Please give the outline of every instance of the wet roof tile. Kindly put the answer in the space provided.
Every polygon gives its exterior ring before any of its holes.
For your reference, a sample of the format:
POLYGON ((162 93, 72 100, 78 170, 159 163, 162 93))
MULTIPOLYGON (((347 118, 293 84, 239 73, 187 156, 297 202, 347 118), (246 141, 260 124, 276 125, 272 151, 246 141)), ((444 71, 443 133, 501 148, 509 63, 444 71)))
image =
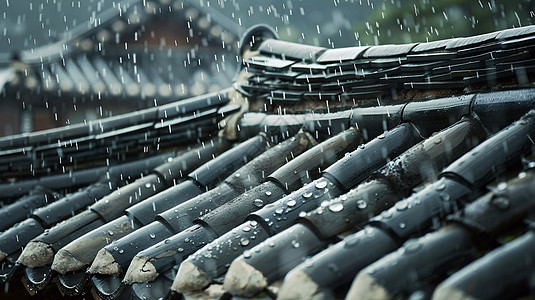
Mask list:
POLYGON ((342 48, 328 49, 320 55, 316 61, 319 63, 344 62, 342 61, 354 60, 360 57, 364 51, 365 51, 370 47, 364 46, 359 47, 354 47, 342 48))
POLYGON ((413 48, 418 44, 413 43, 412 44, 392 45, 386 45, 372 46, 365 51, 362 56, 365 58, 380 58, 398 56, 402 56, 408 54, 411 50, 413 48))
POLYGON ((315 60, 320 53, 326 49, 321 47, 292 43, 279 40, 270 39, 266 41, 261 44, 258 50, 263 53, 267 53, 290 59, 307 60, 315 60))

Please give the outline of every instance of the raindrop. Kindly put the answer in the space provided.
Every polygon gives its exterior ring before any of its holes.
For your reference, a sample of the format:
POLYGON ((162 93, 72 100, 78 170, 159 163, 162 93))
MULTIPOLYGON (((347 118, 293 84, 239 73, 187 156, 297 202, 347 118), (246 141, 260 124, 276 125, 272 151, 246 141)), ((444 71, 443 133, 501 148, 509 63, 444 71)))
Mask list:
POLYGON ((499 183, 497 187, 499 191, 503 191, 507 189, 507 184, 506 182, 503 182, 499 183))
POLYGON ((258 207, 262 207, 264 203, 263 202, 261 199, 255 199, 253 202, 254 206, 258 207))
POLYGON ((298 241, 294 240, 292 240, 291 243, 293 248, 299 248, 300 245, 298 241))
POLYGON ((398 211, 402 211, 407 209, 408 208, 408 204, 407 201, 400 201, 396 203, 395 206, 398 211))
POLYGON ((281 214, 283 213, 283 209, 281 208, 277 208, 275 211, 275 213, 280 215, 281 214))
POLYGON ((254 220, 253 220, 249 222, 250 225, 254 227, 256 227, 258 224, 258 222, 254 220))
POLYGON ((275 244, 273 240, 271 239, 270 238, 267 242, 269 247, 273 247, 271 248, 275 247, 275 244))
POLYGON ((405 244, 404 249, 405 253, 409 254, 415 252, 421 248, 422 248, 422 244, 419 242, 415 240, 410 240, 405 244))
POLYGON ((287 203, 287 206, 290 207, 294 207, 296 205, 296 201, 292 199, 293 200, 289 200, 287 203))
POLYGON ((311 197, 312 196, 312 192, 306 192, 302 194, 303 198, 307 199, 311 197))
POLYGON ((381 217, 385 219, 388 219, 392 217, 392 213, 393 214, 391 210, 388 210, 384 211, 381 213, 381 217))
POLYGON ((237 178, 241 177, 240 176, 240 173, 236 173, 235 176, 237 178))
POLYGON ((437 185, 435 189, 438 191, 440 191, 444 190, 446 186, 444 182, 441 182, 441 183, 437 185))
POLYGON ((268 196, 271 196, 272 194, 272 192, 271 191, 267 191, 264 193, 268 196))
POLYGON ((434 143, 434 144, 438 144, 437 145, 441 143, 442 142, 442 138, 439 138, 435 140, 434 143))
POLYGON ((151 186, 151 184, 150 183, 146 183, 145 186, 146 188, 150 188, 151 186))
POLYGON ((299 217, 303 218, 304 217, 308 214, 304 211, 302 211, 299 213, 299 217))
POLYGON ((346 239, 344 246, 344 247, 349 248, 353 247, 358 244, 359 239, 355 237, 351 237, 353 238, 346 239))
POLYGON ((252 229, 250 227, 246 226, 245 227, 244 226, 242 230, 245 232, 248 232, 252 229))
POLYGON ((358 202, 357 200, 357 208, 361 210, 365 209, 367 206, 367 202, 363 200, 359 200, 358 202))
POLYGON ((510 206, 510 202, 508 198, 497 196, 499 197, 494 197, 492 200, 492 204, 497 208, 501 210, 505 210, 509 208, 510 206))
POLYGON ((151 239, 153 239, 157 236, 153 233, 150 233, 149 235, 151 239))
POLYGON ((339 270, 338 266, 337 265, 333 263, 329 263, 327 267, 328 270, 333 273, 337 273, 339 270))
POLYGON ((318 189, 322 189, 326 188, 328 184, 326 180, 322 180, 320 181, 314 186, 318 189))
POLYGON ((181 253, 185 250, 182 248, 178 248, 177 251, 179 253, 181 253))
POLYGON ((402 230, 403 229, 406 227, 406 224, 404 223, 400 223, 399 226, 402 230))
POLYGON ((250 241, 246 238, 242 238, 240 241, 240 243, 242 246, 246 246, 249 245, 250 241))
POLYGON ((108 230, 108 234, 111 236, 113 236, 114 233, 112 232, 114 231, 108 230))
POLYGON ((332 212, 338 212, 342 211, 344 207, 342 203, 340 202, 336 202, 329 205, 329 210, 332 212))
POLYGON ((378 138, 379 139, 384 139, 386 137, 386 133, 383 133, 379 135, 378 138))
POLYGON ((246 258, 250 258, 251 256, 251 252, 248 250, 247 250, 243 252, 243 257, 246 258))

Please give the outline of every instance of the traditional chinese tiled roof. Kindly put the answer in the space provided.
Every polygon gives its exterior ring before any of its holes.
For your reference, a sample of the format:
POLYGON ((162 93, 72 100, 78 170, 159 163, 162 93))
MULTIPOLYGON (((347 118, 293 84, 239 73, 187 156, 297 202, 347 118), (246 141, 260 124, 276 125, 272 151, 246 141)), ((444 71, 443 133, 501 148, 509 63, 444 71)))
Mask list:
POLYGON ((232 22, 212 12, 208 15, 189 2, 150 2, 138 0, 128 0, 120 3, 98 13, 88 22, 84 22, 57 37, 54 42, 0 54, 0 87, 7 110, 15 110, 18 114, 0 122, 4 128, 0 135, 46 129, 60 125, 92 121, 109 115, 112 110, 116 113, 124 113, 218 91, 231 85, 236 69, 234 45, 240 33, 232 22))
POLYGON ((530 293, 533 264, 531 213, 534 207, 533 150, 535 127, 533 64, 535 27, 523 27, 476 36, 435 42, 329 49, 281 41, 268 27, 253 27, 241 40, 241 72, 229 89, 95 122, 0 139, 3 180, 0 190, 7 204, 0 211, 6 220, 0 238, 3 282, 7 283, 21 279, 31 294, 45 295, 54 281, 62 294, 75 297, 89 291, 96 299, 154 299, 181 296, 188 298, 258 297, 284 299, 376 299, 415 297, 439 299, 521 297, 530 293))

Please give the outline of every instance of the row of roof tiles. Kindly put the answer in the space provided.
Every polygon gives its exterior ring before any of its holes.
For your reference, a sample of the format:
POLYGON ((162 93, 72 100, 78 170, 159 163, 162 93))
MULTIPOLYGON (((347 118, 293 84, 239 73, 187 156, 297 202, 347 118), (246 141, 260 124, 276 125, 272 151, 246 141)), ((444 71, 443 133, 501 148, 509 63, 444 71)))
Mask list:
MULTIPOLYGON (((533 143, 533 89, 515 89, 382 106, 357 108, 321 114, 273 115, 246 113, 237 121, 236 136, 245 141, 225 151, 231 145, 224 139, 213 139, 192 150, 180 149, 167 155, 175 158, 151 170, 145 161, 135 164, 130 179, 119 173, 47 205, 48 200, 58 196, 52 191, 38 191, 3 208, 7 215, 18 214, 12 223, 30 217, 0 234, 3 276, 6 282, 21 275, 31 294, 43 291, 57 271, 57 285, 66 295, 78 295, 90 286, 93 296, 108 299, 130 296, 145 299, 168 297, 171 290, 190 296, 203 296, 218 289, 216 285, 199 294, 192 293, 219 281, 227 293, 242 296, 253 296, 266 290, 268 297, 291 298, 328 298, 348 287, 348 283, 358 273, 347 298, 387 298, 413 295, 429 298, 438 282, 460 267, 451 264, 457 256, 447 256, 448 260, 437 260, 435 246, 446 252, 470 248, 472 240, 486 239, 478 253, 489 251, 499 242, 498 235, 524 231, 522 222, 530 209, 531 171, 524 172, 507 184, 503 183, 479 200, 493 181, 504 181, 520 170, 519 163, 532 152, 533 143), (443 226, 448 215, 462 226, 443 226), (407 242, 400 250, 382 258, 412 237, 419 240, 407 242), (489 224, 481 218, 492 213, 496 222, 489 224), (288 274, 280 290, 271 284, 283 279, 288 274), (438 232, 420 239, 420 235, 440 228, 438 232), (342 240, 338 234, 356 232, 342 240), (299 264, 306 255, 313 258, 299 264), (141 173, 146 175, 132 182, 141 173)), ((287 61, 290 56, 305 60, 267 71, 272 76, 287 78, 288 67, 297 64, 316 66, 302 55, 312 48, 268 40, 259 45, 261 54, 246 61, 247 70, 259 87, 273 89, 270 81, 259 82, 256 76, 272 66, 257 67, 255 57, 265 61, 274 60, 265 52, 287 61)), ((504 281, 491 292, 487 285, 500 280, 500 276, 484 279, 464 270, 442 284, 435 297, 465 296, 484 297, 465 288, 467 274, 479 281, 490 296, 500 297, 511 285, 528 283, 531 266, 528 262, 516 280, 504 281)), ((529 35, 532 27, 437 43, 428 50, 456 49, 498 40, 529 35)), ((509 247, 520 252, 528 260, 532 255, 528 248, 531 236, 529 232, 509 247)), ((355 48, 356 57, 391 48, 377 46, 378 50, 355 48)), ((18 137, 21 145, 32 148, 31 135, 18 137)), ((69 129, 57 129, 58 139, 69 140, 69 129)), ((502 42, 493 46, 479 47, 479 51, 502 48, 502 42)), ((514 47, 523 47, 532 39, 522 38, 514 47)), ((123 127, 129 129, 127 118, 119 118, 123 127)), ((414 50, 418 46, 408 45, 399 49, 414 50)), ((205 140, 210 133, 205 132, 196 137, 205 140)), ((263 101, 263 97, 257 95, 250 100, 263 101)), ((498 248, 496 257, 506 256, 498 248)), ((194 111, 192 125, 199 119, 194 111)), ((36 138, 37 145, 48 140, 36 138)), ((237 83, 242 90, 246 84, 237 83)), ((318 58, 333 50, 326 50, 318 58)))
POLYGON ((240 90, 250 96, 259 97, 273 102, 294 103, 304 100, 321 100, 335 102, 347 102, 378 97, 402 98, 407 96, 408 91, 421 90, 477 90, 483 85, 495 86, 497 80, 513 76, 523 85, 529 84, 528 74, 532 66, 532 50, 531 46, 533 27, 527 27, 502 31, 480 36, 419 44, 355 47, 340 49, 327 49, 295 44, 274 40, 265 41, 258 48, 261 54, 246 60, 246 66, 252 75, 246 83, 238 85, 240 90))

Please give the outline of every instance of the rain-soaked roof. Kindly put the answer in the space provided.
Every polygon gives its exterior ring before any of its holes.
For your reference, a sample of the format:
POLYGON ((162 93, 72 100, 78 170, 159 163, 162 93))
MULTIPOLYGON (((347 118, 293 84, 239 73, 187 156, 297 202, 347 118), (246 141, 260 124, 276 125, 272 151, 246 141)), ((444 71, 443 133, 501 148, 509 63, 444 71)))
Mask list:
MULTIPOLYGON (((231 298, 252 297, 264 299, 448 299, 467 298, 482 299, 527 297, 533 292, 534 249, 533 212, 535 205, 534 171, 535 97, 535 26, 528 26, 430 42, 341 47, 287 41, 270 26, 253 26, 242 35, 232 79, 213 92, 206 90, 161 104, 99 120, 0 138, 0 218, 0 274, 6 299, 30 296, 45 298, 65 297, 106 299, 231 298)), ((114 69, 113 58, 77 47, 63 63, 53 60, 28 67, 74 82, 69 95, 81 98, 80 81, 93 88, 99 80, 108 89, 101 98, 113 97, 109 79, 93 75, 95 70, 114 69)), ((203 25, 208 5, 204 2, 181 10, 198 32, 221 42, 226 35, 212 32, 218 21, 203 25)), ((152 50, 142 57, 144 64, 132 63, 132 75, 169 62, 169 57, 152 50)), ((37 77, 35 86, 24 84, 25 91, 32 91, 46 85, 46 77, 37 77)), ((32 75, 21 69, 15 70, 21 83, 32 75)), ((152 73, 136 83, 155 82, 158 72, 152 73)), ((16 93, 22 86, 12 82, 4 90, 16 93)), ((164 88, 177 86, 161 79, 164 88)), ((309 4, 293 2, 293 9, 309 4)), ((9 61, 13 68, 24 62, 9 61)), ((137 26, 150 26, 149 19, 137 26)), ((194 76, 192 83, 205 80, 194 76)), ((238 38, 227 28, 234 42, 238 38)), ((202 38, 195 47, 202 50, 202 38)))

